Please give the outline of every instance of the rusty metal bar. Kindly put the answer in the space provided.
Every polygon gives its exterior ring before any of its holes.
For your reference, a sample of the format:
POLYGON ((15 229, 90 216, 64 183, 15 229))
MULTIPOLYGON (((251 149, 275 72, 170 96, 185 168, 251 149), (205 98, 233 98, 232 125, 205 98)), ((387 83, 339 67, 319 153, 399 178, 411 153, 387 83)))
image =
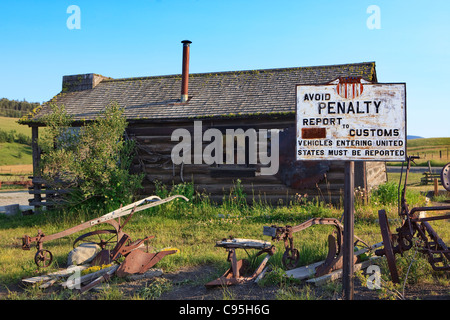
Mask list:
MULTIPOLYGON (((163 199, 156 196, 151 196, 115 210, 102 216, 65 230, 51 235, 45 235, 40 229, 36 237, 31 237, 25 234, 22 238, 22 250, 30 250, 31 243, 36 242, 36 247, 38 251, 35 257, 35 261, 37 265, 46 267, 51 263, 52 257, 51 253, 47 250, 43 250, 43 242, 58 239, 88 228, 101 223, 107 223, 113 226, 115 230, 108 230, 100 231, 100 233, 116 233, 119 241, 121 240, 124 235, 122 228, 116 218, 120 221, 120 217, 151 208, 171 201, 177 198, 181 198, 188 202, 190 200, 181 195, 176 195, 163 199), (148 202, 153 202, 149 204, 144 204, 148 202), (50 262, 46 263, 48 259, 50 262)), ((129 219, 127 219, 124 224, 125 225, 129 219)))
MULTIPOLYGON (((397 229, 398 234, 391 234, 387 217, 385 210, 379 210, 379 216, 380 226, 384 248, 376 251, 375 254, 379 256, 386 256, 391 275, 392 281, 398 283, 399 277, 396 263, 395 254, 403 254, 406 250, 410 250, 413 246, 412 238, 416 235, 420 240, 417 249, 428 256, 428 260, 434 270, 439 271, 443 271, 450 270, 450 251, 445 243, 438 235, 428 222, 431 221, 441 220, 450 218, 449 213, 435 216, 421 218, 415 213, 423 211, 441 211, 450 210, 450 206, 415 207, 410 210, 405 197, 409 172, 412 162, 420 157, 410 155, 407 159, 407 164, 403 190, 401 195, 399 215, 404 217, 403 225, 397 229)), ((445 182, 442 178, 444 171, 448 169, 448 165, 443 168, 441 176, 445 188, 445 182)))

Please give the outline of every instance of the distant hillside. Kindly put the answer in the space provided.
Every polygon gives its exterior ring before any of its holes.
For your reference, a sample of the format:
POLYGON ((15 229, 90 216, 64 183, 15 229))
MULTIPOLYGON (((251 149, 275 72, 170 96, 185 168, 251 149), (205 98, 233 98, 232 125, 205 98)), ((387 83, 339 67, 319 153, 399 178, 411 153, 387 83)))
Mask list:
POLYGON ((20 125, 18 122, 19 118, 6 117, 0 116, 0 129, 3 131, 10 131, 14 130, 17 133, 21 133, 31 137, 31 128, 25 125, 20 125))
POLYGON ((407 140, 417 139, 421 139, 424 137, 419 136, 409 135, 407 135, 407 140))
POLYGON ((430 138, 416 139, 412 139, 415 141, 408 141, 407 145, 408 149, 412 148, 416 148, 418 152, 419 151, 426 151, 426 149, 432 148, 436 148, 445 149, 450 147, 450 137, 443 137, 441 138, 430 138))
POLYGON ((0 101, 0 116, 7 117, 19 118, 27 114, 31 111, 36 107, 41 104, 36 102, 31 102, 14 100, 10 100, 6 98, 2 98, 0 101))
POLYGON ((407 145, 407 149, 408 155, 413 155, 421 157, 419 160, 415 160, 417 165, 427 165, 429 160, 432 166, 442 167, 443 166, 450 161, 450 137, 444 137, 442 138, 430 138, 414 139, 408 140, 407 145))
POLYGON ((30 145, 31 143, 31 131, 30 127, 18 123, 19 118, 4 117, 0 117, 0 166, 11 165, 17 165, 32 164, 32 149, 30 145), (27 144, 23 142, 27 140, 27 144), (5 139, 5 134, 6 136, 6 142, 5 139))

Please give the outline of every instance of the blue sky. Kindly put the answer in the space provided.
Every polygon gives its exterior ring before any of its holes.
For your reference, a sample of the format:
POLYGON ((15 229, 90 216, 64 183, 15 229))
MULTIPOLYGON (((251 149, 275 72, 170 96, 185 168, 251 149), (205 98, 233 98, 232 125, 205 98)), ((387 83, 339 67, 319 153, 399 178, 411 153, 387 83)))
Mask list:
POLYGON ((425 1, 327 0, 307 1, 197 0, 88 1, 74 0, 43 1, 16 1, 0 2, 0 97, 12 99, 42 102, 49 100, 61 90, 62 75, 96 73, 115 78, 175 74, 181 73, 182 39, 192 40, 190 66, 191 73, 322 65, 375 61, 379 82, 405 82, 407 90, 407 118, 408 134, 426 137, 450 137, 450 104, 448 100, 450 68, 450 1, 425 1), (80 8, 80 29, 69 29, 66 22, 73 14, 66 11, 71 4, 80 8), (366 10, 372 4, 380 9, 380 29, 369 29, 366 23, 373 13, 366 10))

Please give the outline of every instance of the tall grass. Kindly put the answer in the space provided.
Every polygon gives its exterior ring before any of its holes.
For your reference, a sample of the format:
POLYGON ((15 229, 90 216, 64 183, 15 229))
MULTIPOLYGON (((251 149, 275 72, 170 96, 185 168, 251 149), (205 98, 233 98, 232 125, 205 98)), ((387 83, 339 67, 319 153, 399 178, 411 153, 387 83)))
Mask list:
MULTIPOLYGON (((333 217, 338 219, 342 218, 342 210, 315 200, 303 200, 290 206, 272 206, 258 202, 251 204, 240 200, 245 196, 238 180, 231 192, 225 196, 222 204, 213 203, 207 195, 194 192, 194 185, 188 183, 170 186, 158 185, 156 194, 163 198, 175 194, 186 195, 191 201, 186 202, 179 199, 166 204, 136 213, 123 230, 134 240, 152 235, 156 236, 149 243, 155 250, 170 247, 181 249, 179 253, 167 256, 158 263, 157 267, 167 272, 178 270, 181 267, 191 267, 209 264, 214 266, 219 277, 229 266, 226 250, 215 246, 215 242, 224 238, 233 237, 255 239, 270 241, 276 248, 275 255, 268 261, 273 270, 283 270, 282 259, 284 248, 283 241, 277 242, 262 234, 263 226, 276 226, 296 225, 315 217, 333 217)), ((25 234, 35 236, 39 228, 47 235, 61 231, 106 213, 106 208, 93 211, 91 206, 85 207, 81 206, 67 210, 62 209, 44 212, 30 216, 8 216, 0 215, 0 283, 4 286, 9 287, 23 278, 36 275, 36 267, 33 261, 35 250, 27 251, 21 250, 21 237, 25 234)), ((358 205, 355 215, 355 234, 371 245, 381 241, 381 237, 377 220, 377 211, 382 208, 391 208, 392 217, 397 217, 397 189, 394 184, 388 183, 374 190, 366 203, 358 205)), ((327 253, 327 236, 334 231, 334 227, 325 225, 312 227, 294 234, 294 246, 299 250, 300 256, 299 266, 323 260, 327 253)), ((55 260, 53 270, 65 266, 74 238, 93 229, 89 229, 54 241, 44 243, 44 249, 52 250, 55 260)), ((253 268, 258 266, 263 256, 256 257, 256 252, 237 251, 238 259, 247 258, 251 260, 253 268)), ((406 196, 422 201, 420 196, 412 192, 406 196)), ((290 295, 293 291, 284 285, 284 294, 290 295)), ((106 224, 100 224, 98 229, 110 229, 106 224)))

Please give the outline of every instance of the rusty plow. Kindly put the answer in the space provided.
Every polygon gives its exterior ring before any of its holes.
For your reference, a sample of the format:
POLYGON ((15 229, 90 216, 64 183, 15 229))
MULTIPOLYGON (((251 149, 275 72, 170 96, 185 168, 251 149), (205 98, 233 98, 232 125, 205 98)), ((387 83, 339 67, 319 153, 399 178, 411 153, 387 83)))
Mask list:
POLYGON ((83 243, 94 243, 100 247, 100 250, 92 261, 90 265, 103 265, 118 262, 120 257, 125 257, 115 273, 119 276, 124 276, 136 273, 143 273, 153 266, 163 258, 168 255, 178 252, 178 249, 165 249, 154 252, 149 252, 148 242, 155 236, 150 236, 134 241, 123 230, 124 226, 127 224, 134 213, 167 203, 179 198, 189 202, 187 198, 181 195, 175 195, 164 199, 155 196, 151 196, 120 208, 104 215, 60 232, 54 234, 46 235, 40 229, 35 237, 24 235, 22 239, 22 250, 29 250, 34 242, 37 251, 34 260, 37 266, 43 268, 48 267, 51 263, 53 259, 53 255, 50 251, 43 248, 44 242, 55 240, 95 226, 103 223, 111 225, 113 229, 108 229, 91 231, 76 238, 73 244, 74 248, 83 243), (126 220, 121 224, 121 217, 128 216, 126 220))
MULTIPOLYGON (((323 275, 331 273, 331 272, 342 268, 343 264, 343 226, 338 219, 331 218, 313 218, 295 226, 289 226, 280 227, 274 225, 270 227, 264 227, 263 235, 271 236, 273 240, 280 241, 284 241, 285 251, 282 258, 282 262, 285 268, 289 270, 295 268, 299 262, 300 256, 299 251, 294 246, 294 233, 304 230, 315 225, 330 225, 335 227, 335 233, 328 236, 328 253, 326 259, 319 265, 315 269, 314 277, 319 277, 323 275)), ((359 238, 355 236, 356 241, 354 243, 355 247, 360 242, 368 248, 370 247, 359 238)), ((357 255, 355 253, 353 262, 356 263, 358 259, 357 255)))
MULTIPOLYGON (((226 249, 228 253, 227 261, 232 265, 221 277, 206 284, 207 289, 217 286, 224 286, 236 284, 240 284, 251 281, 257 281, 265 272, 268 261, 275 251, 275 246, 267 241, 247 239, 232 238, 220 240, 216 243, 216 247, 222 247, 226 249), (250 262, 246 259, 237 260, 236 255, 236 249, 258 249, 256 256, 266 253, 266 257, 262 261, 253 273, 250 276, 244 275, 248 273, 250 262)), ((315 268, 315 277, 319 277, 341 268, 343 264, 343 226, 337 219, 329 218, 314 218, 295 226, 286 226, 280 227, 275 225, 263 227, 263 234, 270 237, 275 241, 284 241, 285 250, 282 257, 282 262, 285 268, 289 270, 295 268, 299 261, 300 257, 300 253, 294 246, 294 239, 293 234, 315 225, 332 225, 336 229, 333 235, 328 235, 328 253, 326 259, 315 268)), ((360 242, 368 248, 372 248, 359 238, 355 237, 355 246, 360 242)), ((354 259, 355 264, 358 259, 358 252, 355 252, 354 259)))

